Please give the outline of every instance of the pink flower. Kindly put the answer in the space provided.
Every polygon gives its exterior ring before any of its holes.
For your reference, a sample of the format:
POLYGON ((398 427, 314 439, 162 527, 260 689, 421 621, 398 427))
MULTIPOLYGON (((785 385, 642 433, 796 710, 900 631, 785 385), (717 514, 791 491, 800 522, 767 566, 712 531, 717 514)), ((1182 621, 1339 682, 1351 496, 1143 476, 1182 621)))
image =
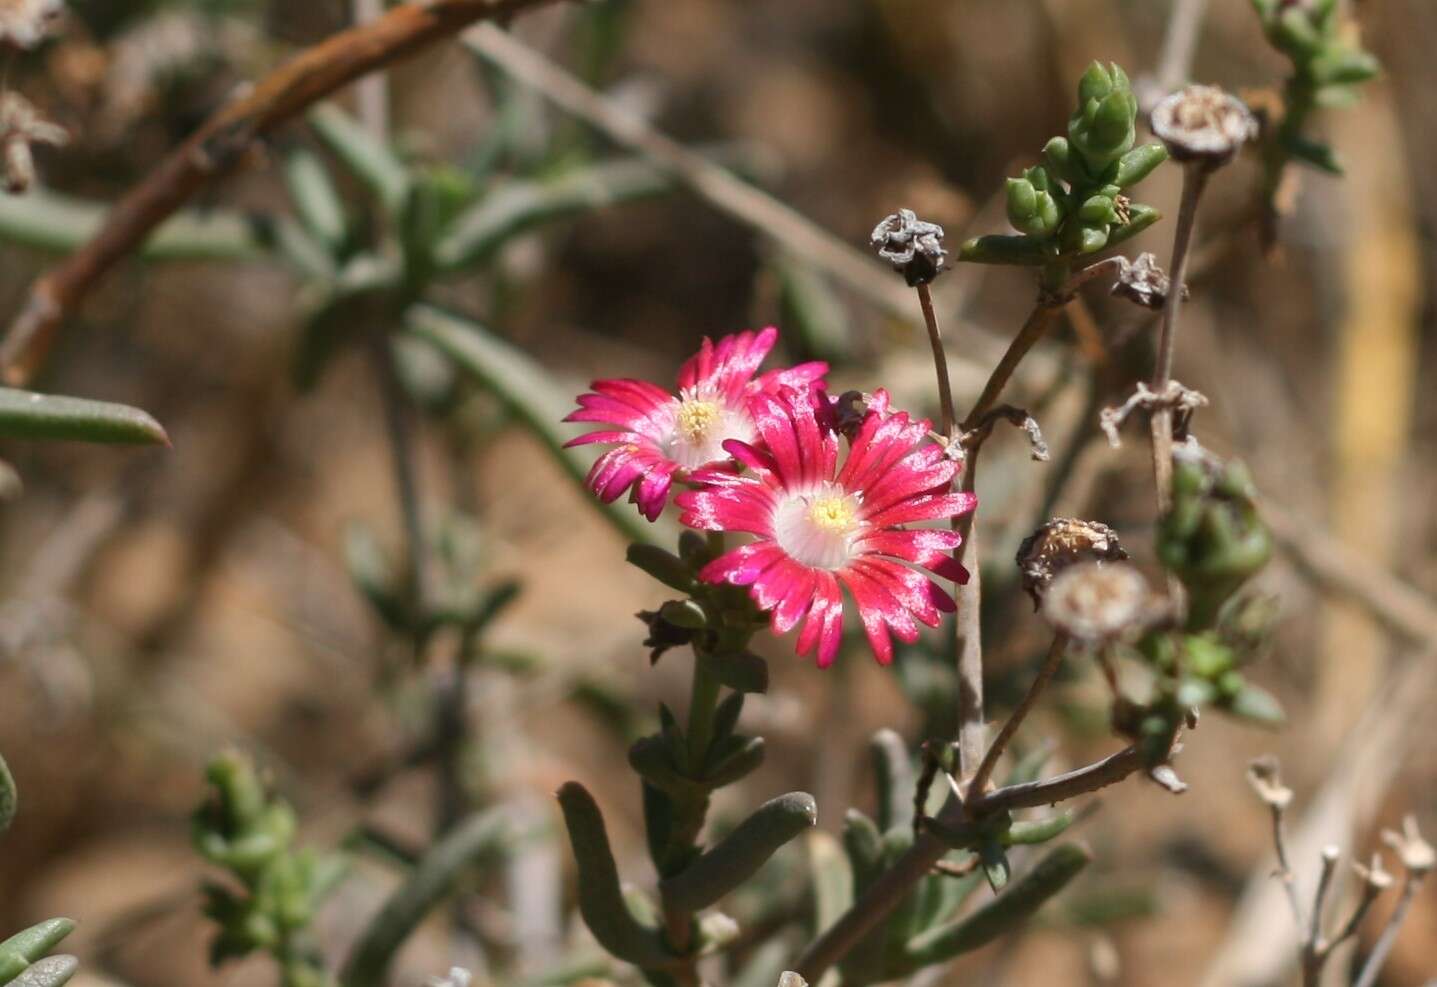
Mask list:
POLYGON ((603 502, 612 502, 627 489, 644 516, 653 522, 663 512, 674 477, 730 460, 724 444, 731 440, 751 441, 756 435, 750 404, 755 397, 785 387, 808 388, 827 372, 826 363, 814 362, 754 377, 758 367, 777 341, 778 331, 771 326, 757 333, 747 331, 722 338, 716 345, 705 337, 699 352, 679 369, 677 397, 652 383, 631 379, 599 380, 591 383, 592 391, 577 398, 580 408, 564 420, 617 426, 583 435, 565 444, 569 447, 592 443, 615 445, 596 461, 586 481, 603 502))
POLYGON ((836 657, 841 642, 843 606, 840 584, 852 595, 876 659, 886 666, 894 656, 889 632, 910 643, 918 636, 917 622, 936 627, 943 613, 955 610, 953 601, 928 575, 966 583, 968 572, 949 555, 962 541, 958 533, 945 529, 901 527, 907 523, 950 519, 974 510, 976 496, 950 490, 960 466, 927 438, 931 425, 901 412, 887 413, 887 395, 880 393, 856 428, 840 469, 838 436, 822 421, 829 406, 793 389, 778 395, 761 395, 751 405, 760 445, 737 439, 725 446, 750 472, 699 471, 691 478, 704 486, 677 496, 684 524, 703 530, 747 532, 757 539, 719 557, 699 573, 704 580, 746 586, 759 608, 772 612, 772 630, 783 635, 804 621, 795 647, 800 655, 816 651, 819 667, 828 667, 836 657))

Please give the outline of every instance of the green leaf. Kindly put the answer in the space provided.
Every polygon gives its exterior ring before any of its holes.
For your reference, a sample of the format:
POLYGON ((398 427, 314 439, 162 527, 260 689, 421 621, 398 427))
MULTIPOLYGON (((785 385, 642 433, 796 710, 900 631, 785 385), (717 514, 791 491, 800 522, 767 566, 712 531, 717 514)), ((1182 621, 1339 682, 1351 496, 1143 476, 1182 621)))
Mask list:
POLYGON ((590 454, 565 448, 561 420, 573 407, 574 401, 549 373, 522 352, 477 323, 427 305, 415 305, 405 313, 405 321, 411 331, 432 343, 505 403, 513 414, 537 437, 583 493, 585 499, 595 504, 625 539, 640 543, 673 542, 674 527, 663 519, 651 525, 643 521, 633 506, 622 503, 601 505, 584 484, 590 454))
POLYGON ((665 879, 660 885, 661 894, 668 908, 684 912, 698 912, 713 905, 748 879, 780 848, 817 823, 817 806, 812 796, 805 793, 790 793, 771 800, 758 808, 717 844, 705 852, 680 873, 665 879))
POLYGON ((1091 859, 1089 852, 1076 844, 1064 844, 1049 852, 1029 871, 1010 886, 1006 892, 964 919, 917 935, 906 945, 904 969, 896 972, 896 976, 906 975, 924 967, 943 962, 980 947, 1025 924, 1039 908, 1060 891, 1087 866, 1091 859))
POLYGON ((147 412, 127 406, 78 398, 47 395, 0 387, 0 437, 47 440, 70 440, 112 444, 169 445, 169 439, 164 429, 147 412))
POLYGON ((312 107, 307 119, 321 140, 350 172, 373 192, 390 215, 397 216, 405 204, 411 182, 409 172, 389 146, 377 139, 356 119, 333 103, 325 102, 312 107))
POLYGON ((286 159, 284 172, 287 187, 301 221, 309 232, 326 246, 331 253, 339 251, 347 240, 347 223, 343 204, 318 156, 305 149, 298 149, 286 159))
POLYGON ((1166 146, 1157 142, 1136 147, 1124 155, 1119 161, 1114 183, 1125 190, 1141 182, 1169 158, 1166 146))
POLYGON ((381 987, 388 982, 388 970, 394 955, 428 913, 446 896, 465 873, 477 860, 500 849, 509 838, 508 819, 500 812, 491 810, 474 815, 453 829, 424 854, 405 883, 392 894, 353 947, 340 975, 340 983, 346 987, 381 987))
POLYGON ((976 263, 1039 266, 1051 261, 1054 255, 1049 245, 1027 236, 986 235, 973 238, 963 243, 959 253, 959 260, 976 263))
POLYGON ((62 987, 78 972, 79 962, 74 956, 58 955, 39 959, 10 982, 10 987, 62 987))
POLYGON ((1153 207, 1138 203, 1134 203, 1129 206, 1129 220, 1126 224, 1113 226, 1107 236, 1106 247, 1114 247, 1136 236, 1157 222, 1162 218, 1162 214, 1153 207))
POLYGON ((0 834, 4 833, 11 825, 16 814, 18 806, 18 791, 12 775, 4 758, 0 754, 0 834))
POLYGON ((621 160, 571 171, 550 179, 513 181, 498 187, 455 219, 434 249, 435 262, 441 270, 455 272, 487 260, 501 246, 516 236, 544 223, 611 206, 657 196, 674 188, 674 181, 646 160, 621 160))
POLYGON ((76 927, 72 920, 65 918, 55 918, 37 924, 0 942, 0 984, 10 983, 28 967, 42 958, 71 932, 76 927))
MULTIPOLYGON (((262 260, 270 255, 270 239, 262 223, 238 213, 222 210, 178 212, 148 237, 138 254, 149 261, 203 260, 262 260)), ((0 196, 0 239, 48 252, 69 253, 87 244, 100 230, 111 208, 107 203, 73 197, 37 187, 23 196, 0 196)), ((294 227, 293 222, 276 221, 294 227)))
POLYGON ((1329 174, 1340 177, 1344 174, 1344 168, 1336 151, 1330 145, 1295 134, 1284 134, 1281 141, 1282 148, 1294 159, 1329 174))
POLYGON ((1277 699, 1265 689, 1249 682, 1244 684, 1227 705, 1227 709, 1234 715, 1263 726, 1272 727, 1281 727, 1286 721, 1285 713, 1277 699))
POLYGON ((853 873, 841 844, 829 833, 816 829, 808 838, 807 845, 814 900, 814 923, 811 931, 813 938, 824 933, 846 913, 854 901, 853 873))
MULTIPOLYGON (((622 891, 602 815, 597 804, 585 788, 576 782, 568 782, 560 789, 558 796, 578 869, 579 912, 596 940, 614 956, 641 967, 661 968, 672 960, 657 929, 639 923, 631 911, 622 891)), ((346 982, 345 987, 357 987, 346 982)))
POLYGON ((897 826, 908 827, 912 825, 916 783, 912 764, 906 744, 898 733, 890 729, 883 729, 876 732, 870 741, 869 752, 874 771, 878 802, 877 826, 884 833, 897 826))

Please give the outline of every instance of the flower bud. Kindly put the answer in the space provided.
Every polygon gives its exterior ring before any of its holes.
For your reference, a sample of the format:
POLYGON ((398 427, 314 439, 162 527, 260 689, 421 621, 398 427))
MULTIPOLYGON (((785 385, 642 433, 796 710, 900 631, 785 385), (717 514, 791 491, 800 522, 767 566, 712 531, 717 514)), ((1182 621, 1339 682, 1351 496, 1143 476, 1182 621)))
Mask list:
POLYGON ((1114 64, 1107 68, 1095 62, 1088 69, 1079 84, 1079 106, 1069 122, 1069 138, 1071 145, 1084 158, 1089 174, 1097 174, 1130 150, 1135 143, 1137 104, 1129 80, 1121 68, 1114 64))

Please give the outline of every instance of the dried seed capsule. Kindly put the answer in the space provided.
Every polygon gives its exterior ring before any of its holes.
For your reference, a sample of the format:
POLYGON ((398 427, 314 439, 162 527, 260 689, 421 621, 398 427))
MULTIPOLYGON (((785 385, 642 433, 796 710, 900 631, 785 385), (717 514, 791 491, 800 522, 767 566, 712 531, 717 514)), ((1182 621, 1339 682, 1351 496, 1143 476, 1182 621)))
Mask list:
POLYGON ((1056 576, 1065 569, 1082 562, 1098 563, 1123 561, 1128 558, 1112 528, 1102 523, 1071 518, 1054 518, 1040 527, 1020 544, 1016 558, 1025 591, 1033 598, 1035 608, 1041 604, 1043 595, 1056 576))
POLYGON ((1258 130, 1256 119, 1241 100, 1217 87, 1194 85, 1169 95, 1154 109, 1151 122, 1153 131, 1164 143, 1175 160, 1201 163, 1212 169, 1230 161, 1244 143, 1256 138, 1258 130))

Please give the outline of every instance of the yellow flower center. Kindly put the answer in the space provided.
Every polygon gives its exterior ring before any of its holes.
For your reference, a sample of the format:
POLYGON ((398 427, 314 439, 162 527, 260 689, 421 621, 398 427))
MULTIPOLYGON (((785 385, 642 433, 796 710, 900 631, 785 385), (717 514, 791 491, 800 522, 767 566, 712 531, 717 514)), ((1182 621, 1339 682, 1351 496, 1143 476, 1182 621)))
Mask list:
POLYGON ((853 525, 855 518, 855 506, 852 499, 845 495, 832 495, 814 500, 808 512, 808 519, 816 527, 822 531, 835 534, 846 533, 853 525))
POLYGON ((699 443, 705 440, 709 432, 723 417, 723 410, 716 401, 689 399, 681 402, 677 414, 677 427, 685 439, 690 443, 699 443))

